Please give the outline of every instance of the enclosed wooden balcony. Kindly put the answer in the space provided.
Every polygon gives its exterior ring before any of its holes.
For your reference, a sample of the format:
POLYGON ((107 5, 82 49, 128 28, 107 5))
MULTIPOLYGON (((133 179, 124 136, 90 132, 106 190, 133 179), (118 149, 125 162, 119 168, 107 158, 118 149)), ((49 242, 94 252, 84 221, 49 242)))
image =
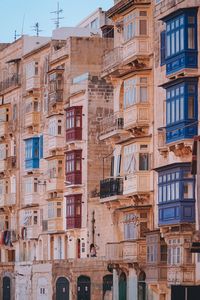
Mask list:
POLYGON ((104 179, 100 181, 100 198, 102 202, 112 200, 109 198, 113 198, 111 197, 121 195, 123 194, 123 178, 118 177, 116 178, 110 178, 104 179))
POLYGON ((124 44, 123 49, 123 61, 125 62, 129 60, 135 58, 133 57, 138 57, 147 56, 150 54, 149 43, 148 39, 143 37, 137 37, 124 44))
POLYGON ((124 129, 129 129, 137 127, 141 128, 149 126, 150 120, 150 108, 148 104, 144 104, 138 103, 124 110, 124 129))
POLYGON ((7 169, 7 163, 5 158, 4 160, 0 160, 0 173, 2 173, 6 171, 7 169))
POLYGON ((34 127, 38 125, 39 125, 40 119, 40 113, 38 112, 29 112, 31 113, 26 113, 25 116, 25 127, 34 127))
POLYGON ((102 119, 100 123, 100 140, 103 140, 108 138, 115 137, 119 136, 124 133, 124 129, 123 131, 124 126, 124 122, 123 113, 117 113, 115 114, 114 114, 102 119))
POLYGON ((48 141, 48 150, 50 150, 51 151, 59 148, 63 148, 64 146, 64 138, 61 136, 49 136, 48 141))
POLYGON ((106 259, 114 261, 122 261, 141 262, 145 262, 146 260, 146 245, 145 240, 132 240, 128 241, 125 241, 109 243, 106 244, 106 259))
POLYGON ((125 176, 124 183, 124 189, 123 194, 125 195, 135 193, 149 193, 150 191, 150 172, 148 171, 138 171, 133 174, 129 174, 125 176))
POLYGON ((10 194, 5 194, 5 206, 12 206, 16 204, 16 193, 8 193, 10 194))
POLYGON ((56 218, 54 219, 49 219, 48 222, 48 231, 51 232, 58 231, 62 231, 64 229, 63 226, 63 219, 61 218, 56 218))
POLYGON ((39 226, 27 226, 26 229, 25 239, 29 240, 32 239, 37 239, 39 235, 40 231, 40 230, 39 226))
POLYGON ((121 63, 122 63, 123 59, 123 47, 117 47, 108 52, 103 56, 103 72, 108 72, 115 68, 116 67, 121 63))
POLYGON ((34 75, 36 76, 33 76, 29 78, 26 79, 26 90, 27 92, 37 89, 39 89, 40 85, 40 79, 38 75, 34 75))
POLYGON ((53 47, 50 55, 50 63, 52 63, 58 60, 59 59, 64 58, 64 57, 69 55, 70 48, 68 44, 66 45, 58 45, 58 47, 53 47))
POLYGON ((8 135, 8 122, 6 122, 0 121, 0 137, 4 137, 7 133, 8 135))
POLYGON ((34 192, 30 194, 25 194, 24 197, 23 205, 25 206, 38 205, 39 203, 39 195, 38 193, 34 193, 34 192))
POLYGON ((47 192, 57 190, 63 190, 64 184, 64 178, 61 178, 58 177, 54 178, 49 178, 46 182, 46 190, 47 192))

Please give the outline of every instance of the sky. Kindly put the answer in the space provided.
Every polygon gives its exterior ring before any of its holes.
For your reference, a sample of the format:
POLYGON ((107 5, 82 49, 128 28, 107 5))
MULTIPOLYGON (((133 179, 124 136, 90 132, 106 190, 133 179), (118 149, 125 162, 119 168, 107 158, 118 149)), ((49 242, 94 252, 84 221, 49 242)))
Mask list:
MULTIPOLYGON (((37 21, 41 30, 40 35, 45 36, 51 36, 51 32, 55 27, 54 21, 50 19, 56 17, 49 12, 57 10, 57 0, 0 0, 0 42, 10 42, 14 41, 15 29, 19 35, 23 32, 23 34, 34 35, 35 33, 32 28, 37 21)), ((60 27, 65 26, 75 26, 83 19, 99 7, 102 7, 102 9, 106 10, 113 6, 114 0, 59 0, 59 4, 63 11, 61 16, 65 18, 60 21, 60 27)))

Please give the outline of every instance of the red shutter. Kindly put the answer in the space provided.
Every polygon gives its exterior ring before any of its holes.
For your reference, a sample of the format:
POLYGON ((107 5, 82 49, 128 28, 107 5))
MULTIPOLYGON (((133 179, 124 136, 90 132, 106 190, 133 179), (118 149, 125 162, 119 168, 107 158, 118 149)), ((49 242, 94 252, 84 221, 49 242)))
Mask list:
POLYGON ((66 109, 66 112, 72 112, 74 113, 70 114, 70 117, 68 113, 66 117, 67 118, 73 118, 73 124, 74 124, 73 128, 66 128, 66 143, 67 141, 76 140, 82 140, 82 106, 74 106, 66 109))

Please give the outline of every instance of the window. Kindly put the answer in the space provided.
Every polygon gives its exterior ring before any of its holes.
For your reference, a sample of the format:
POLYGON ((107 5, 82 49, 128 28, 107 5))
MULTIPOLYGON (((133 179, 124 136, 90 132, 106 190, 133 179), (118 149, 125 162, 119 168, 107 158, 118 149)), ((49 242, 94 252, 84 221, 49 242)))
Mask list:
POLYGON ((197 124, 193 121, 197 120, 198 113, 197 104, 197 92, 198 94, 197 85, 197 79, 193 78, 189 79, 181 82, 181 83, 171 86, 166 89, 166 95, 167 99, 166 104, 166 122, 167 128, 166 132, 167 142, 169 142, 183 138, 192 138, 197 132, 197 124), (178 126, 174 128, 170 126, 178 126), (190 123, 193 125, 189 126, 189 124, 190 123))
POLYGON ((145 11, 134 11, 124 17, 124 41, 127 41, 137 36, 146 36, 147 34, 147 12, 145 11))
POLYGON ((97 18, 91 22, 91 29, 98 29, 99 23, 99 19, 97 18))
POLYGON ((123 159, 124 165, 124 174, 132 174, 137 171, 148 171, 150 168, 150 155, 148 152, 148 145, 144 145, 130 144, 131 145, 124 146, 124 161, 123 159), (138 146, 140 146, 140 149, 138 149, 138 146))
POLYGON ((157 255, 158 256, 157 250, 157 246, 156 244, 154 245, 148 245, 147 248, 147 262, 150 263, 154 263, 158 261, 157 255))
MULTIPOLYGON (((166 39, 166 55, 167 71, 167 75, 177 70, 188 67, 191 68, 197 67, 197 11, 195 8, 189 9, 179 10, 179 14, 174 13, 164 19, 166 23, 166 32, 164 38, 164 33, 161 33, 161 41, 166 39), (189 59, 187 55, 191 55, 189 59)), ((161 43, 161 48, 164 49, 164 43, 161 43)), ((161 63, 162 59, 163 52, 161 51, 161 63)))
POLYGON ((58 136, 62 135, 62 120, 60 119, 55 118, 51 118, 50 117, 49 122, 48 132, 50 136, 58 136))
POLYGON ((63 217, 62 216, 62 203, 60 202, 48 202, 48 219, 57 218, 63 217))
POLYGON ((136 239, 139 237, 139 227, 138 229, 139 221, 139 216, 136 215, 132 213, 128 213, 130 214, 125 214, 124 219, 124 238, 125 240, 136 239))
POLYGON ((168 265, 174 265, 181 264, 182 259, 181 258, 182 253, 180 243, 180 239, 171 239, 169 240, 168 251, 168 265))
POLYGON ((139 170, 141 171, 145 171, 149 170, 149 154, 147 153, 139 153, 139 170))
POLYGON ((129 79, 128 79, 124 81, 124 109, 125 109, 137 103, 146 103, 148 100, 148 95, 147 84, 148 82, 147 77, 137 77, 129 79))
POLYGON ((26 79, 28 79, 34 76, 37 76, 38 74, 38 62, 31 62, 27 64, 26 65, 25 69, 26 73, 26 79))
POLYGON ((81 177, 82 159, 82 150, 74 150, 76 151, 67 152, 66 155, 66 180, 72 183, 76 183, 77 184, 81 183, 81 177))
POLYGON ((63 89, 63 76, 62 72, 58 73, 53 73, 49 75, 49 92, 52 93, 60 91, 64 90, 63 89))

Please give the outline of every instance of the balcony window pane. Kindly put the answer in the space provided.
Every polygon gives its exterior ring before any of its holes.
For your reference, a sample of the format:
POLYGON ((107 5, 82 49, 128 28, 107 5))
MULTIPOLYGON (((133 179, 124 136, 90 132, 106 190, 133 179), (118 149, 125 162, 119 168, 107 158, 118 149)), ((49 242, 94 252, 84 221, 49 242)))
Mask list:
POLYGON ((193 119, 194 117, 194 96, 189 96, 188 99, 188 118, 193 119))
POLYGON ((179 182, 177 182, 176 185, 176 199, 179 199, 179 182))
POLYGON ((182 96, 180 99, 180 120, 184 119, 184 99, 182 96))
POLYGON ((171 50, 170 52, 171 46, 171 40, 170 35, 167 35, 167 56, 170 56, 170 54, 171 50))
POLYGON ((139 153, 139 170, 148 170, 149 168, 149 157, 148 153, 139 153))
POLYGON ((139 23, 139 27, 140 25, 139 30, 139 34, 142 35, 147 35, 147 20, 140 20, 139 23))
POLYGON ((168 125, 169 123, 170 125, 171 120, 170 115, 170 102, 167 102, 167 121, 166 119, 168 125))
POLYGON ((147 87, 140 87, 140 102, 147 102, 147 87))
POLYGON ((180 30, 180 50, 184 50, 184 30, 182 27, 180 30))
POLYGON ((180 117, 179 103, 179 99, 177 99, 176 102, 176 121, 179 121, 180 117))
POLYGON ((193 28, 188 28, 188 48, 191 49, 195 49, 195 29, 193 28))
POLYGON ((172 56, 175 52, 175 33, 172 33, 171 36, 171 54, 172 56))
POLYGON ((173 100, 171 103, 171 123, 175 122, 175 103, 173 100))
POLYGON ((184 185, 184 199, 192 199, 193 197, 193 183, 191 182, 185 182, 184 185))
POLYGON ((165 186, 167 185, 163 186, 163 202, 166 202, 167 190, 167 186, 165 186))

